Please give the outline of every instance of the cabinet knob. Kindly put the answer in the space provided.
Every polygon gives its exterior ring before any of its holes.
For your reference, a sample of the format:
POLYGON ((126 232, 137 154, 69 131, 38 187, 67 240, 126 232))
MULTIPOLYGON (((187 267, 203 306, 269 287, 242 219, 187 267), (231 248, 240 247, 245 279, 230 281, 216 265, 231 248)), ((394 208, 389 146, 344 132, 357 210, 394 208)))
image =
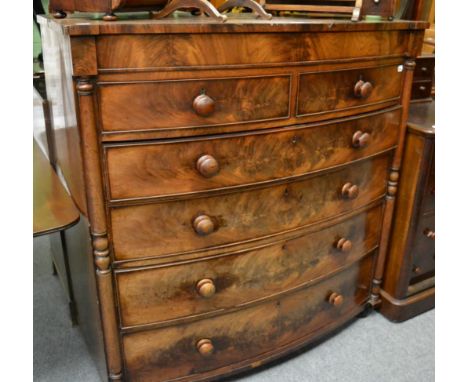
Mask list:
POLYGON ((215 231, 215 223, 212 218, 206 215, 201 215, 197 217, 196 217, 193 222, 193 227, 197 234, 203 236, 207 235, 215 231))
POLYGON ((420 274, 421 272, 421 268, 419 266, 415 265, 413 268, 413 272, 416 274, 420 274))
POLYGON ((432 230, 428 228, 426 230, 425 228, 424 235, 427 237, 433 240, 435 240, 435 231, 432 230))
POLYGON ((198 282, 196 288, 199 295, 204 298, 209 298, 213 296, 216 292, 216 288, 214 283, 213 280, 209 279, 203 279, 199 281, 198 282))
POLYGON ((339 306, 342 304, 344 299, 342 295, 336 292, 332 292, 334 293, 331 293, 328 299, 328 301, 331 305, 335 306, 339 306))
POLYGON ((366 147, 369 143, 370 139, 370 134, 359 130, 353 134, 352 141, 352 143, 353 147, 358 148, 362 148, 366 147))
POLYGON ((350 252, 352 248, 352 242, 349 240, 345 238, 340 238, 336 244, 336 248, 342 252, 350 252))
POLYGON ((214 112, 215 108, 215 102, 212 98, 205 94, 199 94, 193 101, 193 108, 197 115, 201 116, 206 117, 210 115, 214 112))
POLYGON ((359 193, 359 187, 349 182, 347 182, 342 188, 341 193, 342 197, 348 199, 353 199, 357 197, 359 193))
POLYGON ((355 97, 360 98, 365 98, 369 97, 373 89, 373 85, 369 82, 366 82, 362 80, 359 80, 355 85, 354 89, 354 93, 355 97))
POLYGON ((214 347, 212 341, 208 339, 202 339, 197 342, 197 349, 200 354, 204 357, 208 357, 212 355, 214 351, 214 347))
POLYGON ((209 155, 202 155, 197 161, 197 169, 201 175, 202 175, 207 178, 213 177, 215 175, 219 172, 219 166, 218 162, 213 156, 209 155))

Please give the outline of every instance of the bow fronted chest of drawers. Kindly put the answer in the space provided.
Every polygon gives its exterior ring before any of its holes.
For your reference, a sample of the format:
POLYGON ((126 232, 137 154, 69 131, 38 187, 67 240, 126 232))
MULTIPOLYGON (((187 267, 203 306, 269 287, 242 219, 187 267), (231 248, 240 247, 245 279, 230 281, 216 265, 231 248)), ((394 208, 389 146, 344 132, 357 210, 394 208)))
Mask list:
POLYGON ((42 18, 47 89, 53 109, 57 157, 63 177, 83 216, 81 223, 67 233, 73 284, 80 325, 106 379, 133 381, 203 381, 255 367, 290 352, 326 334, 380 302, 380 288, 396 194, 415 58, 421 49, 425 22, 358 22, 275 18, 267 22, 246 17, 221 24, 191 17, 163 20, 124 20, 113 23, 77 18, 58 20, 42 18))

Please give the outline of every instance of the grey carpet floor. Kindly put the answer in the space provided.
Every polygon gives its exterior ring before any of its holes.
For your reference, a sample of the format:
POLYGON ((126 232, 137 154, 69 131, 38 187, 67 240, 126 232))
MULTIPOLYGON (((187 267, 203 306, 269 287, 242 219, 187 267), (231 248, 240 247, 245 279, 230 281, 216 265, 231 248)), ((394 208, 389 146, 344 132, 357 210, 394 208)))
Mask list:
MULTIPOLYGON (((231 378, 230 381, 249 382, 418 382, 434 381, 434 346, 435 316, 433 310, 403 323, 395 324, 390 322, 377 313, 373 313, 366 318, 356 320, 329 338, 292 357, 243 376, 231 378)), ((52 275, 47 238, 41 237, 34 240, 34 382, 98 382, 99 378, 93 362, 88 353, 78 328, 72 327, 69 320, 67 303, 58 278, 52 275)))

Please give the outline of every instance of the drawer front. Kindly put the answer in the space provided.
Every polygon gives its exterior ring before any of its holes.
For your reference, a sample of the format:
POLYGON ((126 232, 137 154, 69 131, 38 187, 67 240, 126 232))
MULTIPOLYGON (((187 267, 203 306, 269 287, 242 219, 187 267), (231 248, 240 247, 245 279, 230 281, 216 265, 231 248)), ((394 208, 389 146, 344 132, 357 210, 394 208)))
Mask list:
POLYGON ((290 83, 290 75, 238 78, 222 78, 143 82, 106 84, 102 82, 99 87, 99 101, 102 118, 102 130, 116 132, 190 128, 206 126, 224 125, 289 118, 290 83))
POLYGON ((433 212, 435 209, 435 151, 434 142, 432 142, 431 153, 429 157, 429 162, 427 165, 426 176, 423 193, 422 200, 422 209, 421 207, 423 213, 433 212))
POLYGON ((415 81, 412 85, 412 92, 411 99, 422 99, 431 98, 432 86, 432 81, 428 80, 430 81, 415 81))
POLYGON ((304 73, 300 75, 297 111, 297 116, 303 116, 356 108, 366 105, 379 103, 392 100, 396 103, 399 102, 403 78, 402 65, 390 65, 371 68, 366 68, 326 72, 320 72, 304 73))
POLYGON ((420 217, 415 233, 412 250, 411 251, 413 264, 412 273, 412 282, 416 282, 420 280, 421 277, 432 276, 435 270, 435 218, 434 214, 428 214, 420 217))
POLYGON ((114 255, 117 260, 124 260, 178 253, 186 251, 193 251, 231 244, 262 237, 314 223, 321 219, 329 218, 362 207, 383 195, 386 189, 386 179, 390 155, 382 155, 301 181, 248 191, 197 199, 191 199, 137 206, 111 208, 111 215, 114 255))
POLYGON ((264 358, 298 340, 312 338, 329 330, 328 326, 345 317, 350 318, 361 310, 360 306, 368 300, 373 264, 373 256, 368 256, 360 262, 353 265, 341 273, 321 283, 286 296, 278 300, 262 304, 232 313, 188 324, 131 334, 123 335, 123 345, 126 368, 126 378, 130 381, 166 381, 191 375, 213 371, 228 365, 235 370, 243 360, 247 365, 256 358, 264 358), (330 295, 341 295, 341 305, 334 305, 328 301, 339 302, 330 295))
POLYGON ((189 193, 207 190, 238 186, 307 174, 314 171, 342 164, 387 150, 397 144, 400 115, 400 109, 382 113, 372 114, 366 117, 354 118, 339 123, 317 124, 306 128, 294 129, 281 128, 269 133, 231 135, 213 138, 181 140, 168 143, 156 143, 129 145, 106 146, 106 153, 110 194, 111 199, 127 199, 189 193))
POLYGON ((428 80, 432 81, 434 77, 434 69, 435 59, 434 57, 430 57, 424 58, 419 57, 416 61, 416 67, 414 73, 414 79, 415 81, 422 80, 428 80))
POLYGON ((153 35, 147 34, 137 35, 101 36, 97 37, 97 59, 99 68, 104 70, 154 68, 166 69, 203 68, 218 66, 243 65, 260 66, 350 58, 404 55, 409 50, 409 40, 414 32, 393 30, 395 31, 369 31, 325 33, 229 33, 153 35))
POLYGON ((242 251, 219 257, 167 267, 143 269, 116 273, 122 326, 125 327, 156 322, 161 322, 231 308, 283 292, 294 288, 330 273, 361 258, 377 246, 380 232, 382 207, 378 206, 367 212, 362 213, 330 227, 296 238, 279 241, 251 250, 242 251))

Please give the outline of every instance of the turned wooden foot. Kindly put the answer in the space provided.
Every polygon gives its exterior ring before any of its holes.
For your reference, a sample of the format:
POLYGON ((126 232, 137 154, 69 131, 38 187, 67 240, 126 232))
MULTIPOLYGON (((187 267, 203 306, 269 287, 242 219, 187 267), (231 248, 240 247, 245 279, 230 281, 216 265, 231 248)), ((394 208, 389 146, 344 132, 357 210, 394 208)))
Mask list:
POLYGON ((58 10, 54 12, 53 11, 52 16, 57 19, 62 19, 67 17, 67 16, 66 12, 65 12, 61 10, 58 10))
POLYGON ((163 18, 169 15, 175 11, 179 9, 198 9, 199 11, 220 22, 224 22, 227 20, 227 16, 221 15, 218 11, 209 1, 205 0, 171 0, 161 11, 157 12, 153 12, 153 17, 158 19, 163 18))
POLYGON ((103 20, 106 21, 115 21, 117 20, 117 16, 115 14, 111 13, 107 13, 103 16, 103 20))
POLYGON ((218 7, 218 11, 221 12, 236 7, 241 7, 251 9, 253 13, 257 14, 257 17, 263 19, 268 20, 272 19, 272 15, 266 12, 260 4, 253 0, 228 0, 218 7))

